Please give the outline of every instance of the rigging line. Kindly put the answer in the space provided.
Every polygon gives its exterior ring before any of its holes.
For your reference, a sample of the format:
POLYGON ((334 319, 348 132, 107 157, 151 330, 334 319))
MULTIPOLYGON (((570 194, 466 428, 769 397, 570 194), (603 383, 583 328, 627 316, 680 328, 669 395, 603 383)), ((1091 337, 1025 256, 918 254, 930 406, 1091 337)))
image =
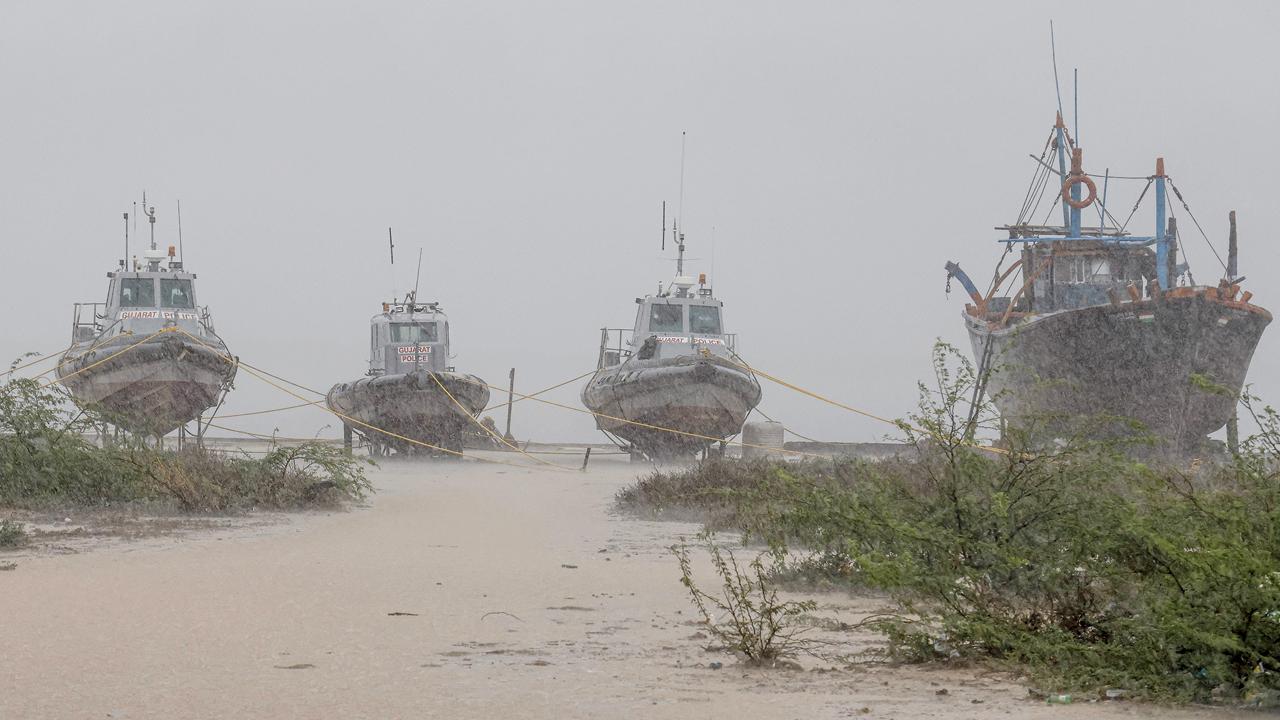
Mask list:
MULTIPOLYGON (((531 397, 541 395, 594 374, 599 370, 591 370, 578 376, 538 391, 528 396, 531 397)), ((499 402, 481 411, 481 414, 506 406, 507 402, 499 402)), ((527 398, 522 397, 512 400, 513 404, 527 398)))
MULTIPOLYGON (((1028 187, 1018 218, 1019 225, 1028 213, 1028 207, 1032 202, 1034 190, 1038 182, 1042 169, 1039 164, 1035 171, 1031 182, 1028 187)), ((1046 155, 1050 146, 1054 132, 1051 131, 1040 156, 1039 162, 1043 165, 1043 159, 1046 155)))
MULTIPOLYGON (((427 448, 464 459, 510 466, 529 470, 529 466, 476 456, 465 455, 463 452, 438 446, 386 430, 326 407, 326 411, 352 425, 356 425, 382 435, 390 437, 415 445, 427 448)), ((271 381, 259 373, 251 366, 241 363, 250 374, 284 392, 302 400, 306 400, 289 389, 271 381)))
POLYGON ((1055 201, 1050 206, 1046 214, 1041 223, 1041 225, 1047 225, 1049 218, 1057 207, 1061 200, 1061 193, 1055 193, 1055 201))
MULTIPOLYGON (((789 454, 826 459, 826 456, 801 451, 781 449, 774 447, 753 444, 674 429, 596 412, 587 409, 575 407, 542 398, 527 396, 522 396, 535 401, 571 411, 645 428, 710 441, 714 443, 724 442, 732 445, 784 452, 789 454)), ((501 391, 506 389, 486 385, 491 389, 501 391)), ((521 396, 520 392, 515 395, 521 396)))
POLYGON ((822 441, 803 435, 788 428, 785 423, 781 423, 770 416, 757 406, 753 410, 771 422, 775 422, 783 425, 783 431, 807 441, 821 444, 831 444, 824 441, 822 441))
POLYGON ((993 273, 992 281, 988 288, 986 297, 991 297, 997 288, 997 284, 1000 278, 1000 271, 1003 263, 1006 258, 1011 252, 1013 243, 1005 243, 1005 251, 1001 256, 993 273))
POLYGON ((278 408, 248 412, 219 415, 221 419, 243 417, 267 414, 318 405, 324 401, 317 400, 278 408))
MULTIPOLYGON (((63 350, 37 357, 29 362, 14 366, 12 366, 5 372, 0 374, 7 375, 11 375, 17 371, 22 370, 50 359, 61 355, 74 347, 74 343, 63 350)), ((47 374, 48 371, 40 374, 47 374)))
POLYGON ((115 358, 133 350, 159 335, 176 331, 180 331, 175 325, 155 332, 142 338, 136 342, 124 348, 64 376, 47 381, 41 385, 42 390, 55 384, 64 382, 68 379, 101 365, 115 358))
MULTIPOLYGON (((1027 155, 1046 168, 1052 173, 1061 176, 1062 174, 1058 169, 1053 167, 1046 162, 1043 158, 1037 158, 1033 155, 1029 154, 1027 155)), ((1109 179, 1116 180, 1149 180, 1152 176, 1129 176, 1111 175, 1109 179)), ((1092 173, 1082 172, 1081 175, 1100 179, 1105 176, 1092 173)))
MULTIPOLYGON (((829 404, 884 423, 889 424, 904 430, 910 430, 933 437, 938 440, 945 440, 936 434, 925 429, 916 427, 902 420, 893 420, 867 412, 839 402, 793 384, 755 368, 744 364, 742 366, 754 374, 761 376, 783 386, 829 404)), ((974 444, 968 446, 998 454, 1009 454, 1006 449, 974 444)))
POLYGON ((273 434, 269 435, 249 431, 225 426, 214 423, 206 423, 207 427, 212 427, 261 439, 265 439, 274 441, 297 442, 319 442, 329 444, 328 442, 314 438, 296 438, 284 437, 273 434))
POLYGON ((561 470, 569 471, 573 469, 533 456, 523 450, 519 446, 512 443, 495 431, 486 426, 466 409, 447 388, 436 373, 431 373, 431 377, 454 405, 470 420, 491 436, 509 448, 536 462, 561 470))
POLYGON ((1037 201, 1042 193, 1042 176, 1045 172, 1042 167, 1037 166, 1030 185, 1029 186, 1018 216, 1017 224, 1023 223, 1026 218, 1033 213, 1032 208, 1033 204, 1037 201))
POLYGON ((1183 196, 1173 182, 1171 178, 1166 178, 1170 186, 1193 222, 1225 272, 1227 270, 1227 266, 1210 240, 1198 221, 1193 214, 1183 196))
POLYGON ((1130 214, 1119 228, 1119 232, 1123 233, 1128 224, 1132 219, 1149 189, 1154 181, 1154 178, 1149 177, 1146 185, 1132 209, 1130 214))
MULTIPOLYGON (((494 459, 465 455, 463 452, 437 446, 383 429, 334 410, 325 406, 324 410, 350 424, 359 426, 381 434, 413 444, 469 460, 505 465, 529 470, 529 466, 494 459)), ((245 368, 247 372, 262 381, 300 400, 307 401, 305 397, 268 379, 263 376, 276 377, 240 360, 239 365, 245 368)), ((226 360, 235 359, 179 327, 173 326, 175 330, 210 348, 226 360)), ((283 382, 307 390, 307 388, 282 378, 275 378, 283 382)))
MULTIPOLYGON (((1189 254, 1181 238, 1181 228, 1177 227, 1175 230, 1175 241, 1177 244, 1177 248, 1181 251, 1183 260, 1188 268, 1188 272, 1190 272, 1190 268, 1193 264, 1189 254)), ((1172 212, 1169 217, 1173 217, 1172 212)))
POLYGON ((1033 218, 1044 199, 1050 177, 1048 170, 1042 177, 1041 183, 1036 195, 1035 203, 1032 207, 1028 214, 1028 220, 1033 218))

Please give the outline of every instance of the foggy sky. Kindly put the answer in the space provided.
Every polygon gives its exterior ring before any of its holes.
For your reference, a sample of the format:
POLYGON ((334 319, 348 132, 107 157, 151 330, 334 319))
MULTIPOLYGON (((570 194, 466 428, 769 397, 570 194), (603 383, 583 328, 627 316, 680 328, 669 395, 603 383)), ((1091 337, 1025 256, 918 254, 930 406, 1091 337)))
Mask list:
MULTIPOLYGON (((1280 310, 1280 187, 1276 178, 1280 7, 1273 3, 856 3, 656 2, 446 3, 24 2, 0 3, 0 164, 0 300, 6 312, 0 359, 67 346, 73 301, 101 301, 123 246, 120 217, 145 190, 157 210, 160 245, 176 243, 175 201, 181 199, 186 262, 223 338, 246 361, 322 391, 367 370, 368 320, 392 294, 410 288, 418 247, 424 248, 421 298, 439 300, 450 315, 456 367, 501 385, 516 366, 518 390, 531 392, 594 368, 600 327, 631 326, 637 298, 673 276, 672 253, 659 250, 660 201, 677 210, 681 131, 688 131, 683 217, 694 273, 708 271, 745 359, 772 373, 884 416, 909 412, 938 336, 969 350, 962 323, 963 289, 944 295, 944 261, 956 260, 984 285, 1002 249, 993 226, 1014 220, 1056 108, 1047 24, 1055 19, 1064 101, 1071 114, 1071 71, 1080 73, 1080 137, 1086 171, 1148 176, 1159 154, 1212 241, 1225 248, 1227 211, 1238 210, 1245 286, 1262 306, 1280 310), (396 228, 397 265, 387 265, 386 227, 396 228)), ((822 439, 874 440, 893 430, 765 382, 762 409, 801 432, 822 439)), ((588 416, 529 403, 517 404, 514 433, 523 440, 602 440, 588 416)), ((318 409, 226 421, 236 427, 291 436, 337 435, 340 423, 318 409)), ((1271 402, 1280 402, 1280 328, 1269 329, 1253 360, 1249 381, 1271 402)), ((224 414, 297 403, 242 372, 224 414)), ((1197 281, 1214 284, 1222 271, 1179 205, 1173 205, 1197 281)), ((1112 184, 1110 208, 1127 214, 1142 183, 1112 184)), ((1150 197, 1131 229, 1152 232, 1150 197)), ((549 396, 577 407, 580 383, 549 396)))

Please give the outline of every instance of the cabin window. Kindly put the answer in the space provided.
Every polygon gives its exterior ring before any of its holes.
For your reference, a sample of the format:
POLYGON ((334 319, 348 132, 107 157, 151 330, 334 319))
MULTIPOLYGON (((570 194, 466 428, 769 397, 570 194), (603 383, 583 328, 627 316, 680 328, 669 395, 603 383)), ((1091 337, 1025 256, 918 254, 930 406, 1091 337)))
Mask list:
POLYGON ((191 281, 187 279, 176 279, 162 278, 160 282, 161 296, 161 306, 169 308, 193 308, 193 303, 191 281))
POLYGON ((653 332, 683 332, 682 304, 659 304, 655 303, 651 305, 649 330, 653 332))
POLYGON ((156 302, 154 282, 152 278, 121 278, 120 303, 121 307, 155 307, 156 302))
POLYGON ((392 323, 391 328, 392 343, 430 343, 437 342, 438 337, 437 322, 419 322, 417 323, 392 323))
POLYGON ((706 306, 690 305, 689 312, 690 333, 699 334, 721 334, 720 308, 713 306, 706 306))
POLYGON ((1083 256, 1065 258, 1064 262, 1066 266, 1064 272, 1060 269, 1067 283, 1103 283, 1110 282, 1111 278, 1110 264, 1107 259, 1103 258, 1083 256))

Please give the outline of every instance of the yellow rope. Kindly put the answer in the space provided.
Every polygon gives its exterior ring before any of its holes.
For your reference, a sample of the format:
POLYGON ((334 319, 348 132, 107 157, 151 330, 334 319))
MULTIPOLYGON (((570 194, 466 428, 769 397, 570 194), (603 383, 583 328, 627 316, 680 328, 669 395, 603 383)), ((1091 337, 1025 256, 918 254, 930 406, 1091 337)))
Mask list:
MULTIPOLYGON (((62 350, 49 354, 38 357, 28 362, 11 367, 2 374, 11 375, 16 372, 27 368, 63 354, 72 348, 74 344, 62 350)), ((39 377, 50 371, 45 371, 33 377, 39 377)))
POLYGON ((435 372, 429 374, 437 385, 461 412, 465 416, 487 433, 498 440, 509 448, 534 461, 560 470, 571 471, 572 469, 531 455, 487 427, 468 411, 453 395, 439 378, 435 372))
MULTIPOLYGON (((932 437, 945 443, 945 439, 930 431, 909 424, 903 421, 896 421, 858 409, 788 382, 740 361, 727 360, 753 374, 758 375, 778 384, 823 402, 896 427, 909 429, 932 437)), ((974 444, 973 447, 999 454, 1008 454, 1009 451, 1002 448, 974 444)))
MULTIPOLYGON (((541 395, 584 378, 599 371, 591 370, 574 378, 565 381, 528 395, 515 399, 512 403, 531 398, 541 395)), ((482 412, 489 412, 495 409, 505 406, 507 403, 501 402, 484 409, 482 412)))
POLYGON ((306 407, 320 405, 323 401, 316 400, 278 408, 264 410, 218 415, 218 417, 222 419, 260 415, 284 411, 306 407))
MULTIPOLYGON (((528 466, 494 459, 465 455, 459 451, 441 447, 388 431, 334 410, 326 405, 322 409, 347 422, 409 443, 466 459, 528 469, 528 466)), ((306 403, 306 398, 271 380, 265 376, 277 377, 240 360, 240 366, 252 375, 262 381, 306 403)), ((178 331, 214 350, 220 351, 199 338, 179 328, 178 331)), ((305 387, 278 377, 282 381, 308 391, 305 387)))
MULTIPOLYGON (((728 441, 722 438, 689 432, 595 412, 588 409, 579 408, 532 396, 514 393, 522 399, 530 399, 556 407, 576 412, 616 421, 627 424, 714 442, 724 442, 729 445, 754 448, 785 453, 799 456, 823 459, 829 459, 827 456, 779 447, 761 445, 748 443, 741 441, 728 441)), ((503 390, 492 386, 487 386, 493 389, 503 390)))
POLYGON ((168 328, 164 328, 144 337, 136 342, 99 360, 92 363, 62 377, 53 379, 43 384, 41 388, 47 388, 54 384, 63 383, 68 379, 80 374, 109 361, 119 356, 131 351, 155 337, 162 334, 172 332, 178 330, 177 326, 172 326, 168 328))

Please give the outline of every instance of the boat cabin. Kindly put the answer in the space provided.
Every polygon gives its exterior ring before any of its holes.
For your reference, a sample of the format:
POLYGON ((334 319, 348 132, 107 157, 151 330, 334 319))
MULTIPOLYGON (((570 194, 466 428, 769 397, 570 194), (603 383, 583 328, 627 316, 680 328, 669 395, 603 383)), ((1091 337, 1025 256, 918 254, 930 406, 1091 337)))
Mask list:
POLYGON ((633 356, 641 360, 669 358, 682 355, 692 355, 706 350, 715 354, 727 355, 734 351, 736 336, 724 333, 722 315, 723 303, 714 298, 703 277, 695 291, 693 278, 677 277, 670 285, 667 292, 635 299, 638 306, 634 325, 630 330, 630 340, 623 339, 624 329, 603 330, 599 368, 616 366, 633 356), (612 334, 616 334, 616 342, 611 344, 612 334))
POLYGON ((1146 247, 1129 247, 1088 240, 1065 243, 1047 243, 1025 247, 1022 266, 1029 276, 1033 275, 1031 291, 1027 293, 1018 309, 1025 312, 1046 312, 1107 304, 1112 295, 1127 298, 1130 286, 1141 296, 1147 295, 1149 283, 1157 277, 1155 252, 1146 247))
POLYGON ((174 249, 170 246, 168 255, 154 251, 147 251, 145 268, 135 260, 133 271, 120 270, 108 273, 109 283, 107 299, 102 303, 76 303, 73 324, 73 343, 88 342, 121 334, 144 336, 174 325, 198 337, 214 338, 207 309, 198 306, 195 291, 196 274, 184 271, 182 263, 174 258, 174 249))
POLYGON ((417 303, 410 300, 405 302, 383 303, 383 312, 371 318, 371 351, 369 375, 399 374, 421 370, 435 372, 453 370, 449 365, 449 325, 447 317, 436 303, 417 303))

